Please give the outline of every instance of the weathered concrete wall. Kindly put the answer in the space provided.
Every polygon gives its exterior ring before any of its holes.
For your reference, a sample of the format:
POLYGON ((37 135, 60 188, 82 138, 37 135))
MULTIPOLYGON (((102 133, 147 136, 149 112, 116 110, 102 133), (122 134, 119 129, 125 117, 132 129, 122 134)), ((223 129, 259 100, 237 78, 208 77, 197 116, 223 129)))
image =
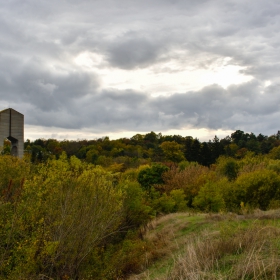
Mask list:
POLYGON ((16 150, 16 155, 20 157, 21 158, 23 157, 24 149, 24 115, 20 113, 13 109, 9 108, 2 111, 0 111, 0 146, 3 146, 3 142, 7 137, 12 143, 12 149, 14 152, 14 154, 16 150))

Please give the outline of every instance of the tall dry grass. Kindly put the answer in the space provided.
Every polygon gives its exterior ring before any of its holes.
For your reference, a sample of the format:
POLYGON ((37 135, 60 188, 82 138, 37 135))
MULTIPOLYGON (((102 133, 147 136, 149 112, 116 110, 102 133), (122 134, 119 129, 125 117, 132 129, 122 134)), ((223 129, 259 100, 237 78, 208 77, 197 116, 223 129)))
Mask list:
POLYGON ((129 280, 208 280, 235 280, 260 279, 273 280, 280 279, 280 209, 276 210, 264 211, 257 210, 255 211, 245 212, 241 215, 231 213, 225 214, 218 214, 200 215, 188 213, 177 213, 164 216, 152 221, 149 225, 144 238, 149 245, 149 250, 146 251, 146 261, 145 268, 139 275, 130 275, 129 280))
POLYGON ((280 247, 276 245, 280 243, 280 229, 273 226, 268 226, 254 225, 246 229, 241 229, 232 235, 230 234, 214 236, 212 232, 205 232, 199 236, 194 236, 188 239, 185 248, 184 253, 180 254, 174 261, 175 263, 174 267, 165 279, 168 280, 183 280, 187 279, 191 280, 206 279, 226 279, 230 280, 251 279, 280 279, 280 247))

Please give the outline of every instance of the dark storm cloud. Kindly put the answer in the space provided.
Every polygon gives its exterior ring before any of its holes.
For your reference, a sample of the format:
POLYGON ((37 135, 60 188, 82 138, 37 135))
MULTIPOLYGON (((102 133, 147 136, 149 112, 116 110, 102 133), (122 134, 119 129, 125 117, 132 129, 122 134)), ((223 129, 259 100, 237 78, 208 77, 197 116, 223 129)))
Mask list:
POLYGON ((279 111, 280 59, 280 3, 275 0, 260 1, 236 0, 206 0, 200 1, 172 0, 139 1, 123 0, 71 1, 16 0, 8 1, 0 0, 0 104, 9 104, 25 114, 27 124, 78 129, 91 126, 97 131, 115 131, 122 130, 157 131, 184 127, 188 125, 199 128, 224 129, 242 129, 266 133, 274 133, 278 128, 279 111), (242 73, 252 76, 252 81, 244 84, 228 86, 227 90, 217 85, 210 85, 196 91, 180 92, 170 92, 169 96, 152 97, 153 92, 144 92, 129 89, 103 88, 101 69, 121 69, 130 70, 150 68, 151 74, 157 74, 157 64, 177 60, 179 65, 177 70, 166 67, 162 69, 168 73, 174 73, 188 67, 208 69, 217 61, 226 57, 232 58, 227 64, 243 66, 242 73), (93 52, 102 56, 103 60, 94 71, 77 65, 74 61, 78 55, 85 52, 93 52), (264 88, 265 81, 270 81, 271 85, 264 88))

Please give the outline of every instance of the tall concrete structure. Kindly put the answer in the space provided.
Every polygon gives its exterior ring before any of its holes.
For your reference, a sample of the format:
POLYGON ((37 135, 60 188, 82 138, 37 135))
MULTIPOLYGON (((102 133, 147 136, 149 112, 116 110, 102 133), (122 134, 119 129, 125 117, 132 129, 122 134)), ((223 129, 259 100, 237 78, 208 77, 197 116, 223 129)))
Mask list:
POLYGON ((7 139, 11 142, 11 154, 15 156, 17 156, 21 158, 23 157, 24 147, 24 115, 20 113, 13 109, 12 110, 11 108, 0 111, 0 146, 4 146, 4 140, 7 139))

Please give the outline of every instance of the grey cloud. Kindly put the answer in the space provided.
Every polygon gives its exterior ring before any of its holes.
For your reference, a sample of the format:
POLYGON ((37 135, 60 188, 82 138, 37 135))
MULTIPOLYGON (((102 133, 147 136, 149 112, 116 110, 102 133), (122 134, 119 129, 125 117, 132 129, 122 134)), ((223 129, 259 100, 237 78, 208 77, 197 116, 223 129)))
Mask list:
POLYGON ((93 73, 84 72, 79 69, 70 69, 61 67, 60 69, 51 69, 41 66, 45 64, 39 59, 33 58, 33 59, 25 63, 15 59, 0 58, 0 60, 3 64, 7 65, 5 71, 1 70, 0 86, 2 90, 0 93, 0 98, 4 100, 23 102, 27 102, 43 111, 55 111, 61 108, 66 107, 72 102, 79 98, 96 92, 99 85, 97 77, 93 73))
POLYGON ((109 50, 109 61, 113 66, 117 66, 121 68, 127 69, 131 69, 137 67, 144 67, 149 65, 155 61, 160 54, 160 48, 153 42, 143 38, 137 38, 133 39, 130 39, 123 42, 122 41, 112 45, 109 50))
POLYGON ((260 119, 259 131, 268 129, 262 123, 269 120, 275 124, 275 115, 280 115, 280 96, 275 94, 273 86, 265 88, 263 93, 259 92, 261 86, 258 82, 254 81, 238 86, 233 86, 225 90, 218 86, 210 86, 205 88, 198 92, 192 92, 184 94, 175 94, 167 98, 154 101, 154 106, 158 108, 162 113, 174 116, 179 113, 183 114, 180 119, 179 126, 183 126, 184 122, 192 125, 196 127, 206 127, 214 129, 238 129, 238 127, 244 127, 249 130, 256 127, 255 123, 260 119), (251 125, 253 121, 254 126, 251 125))
MULTIPOLYGON (((149 131, 183 127, 187 124, 198 128, 229 129, 243 129, 272 134, 277 129, 279 116, 280 54, 280 16, 280 6, 277 0, 255 1, 208 0, 198 1, 175 0, 135 1, 128 0, 120 1, 109 0, 85 1, 46 1, 20 0, 6 1, 2 0, 0 7, 0 102, 18 107, 26 116, 27 124, 73 128, 91 127, 101 131, 116 131, 120 129, 149 131), (87 51, 92 51, 105 56, 105 66, 126 69, 153 67, 157 71, 156 63, 175 59, 180 62, 180 70, 187 66, 209 68, 216 61, 228 56, 233 59, 228 63, 244 66, 242 73, 253 76, 254 80, 248 83, 230 86, 226 90, 214 84, 197 91, 182 93, 172 93, 167 97, 151 97, 151 93, 129 90, 122 90, 102 88, 102 79, 97 72, 90 72, 80 68, 73 63, 73 59, 79 54, 87 51), (267 80, 271 80, 271 86, 264 88, 262 83, 267 80)), ((164 71, 170 72, 175 71, 166 67, 164 71)))
POLYGON ((42 123, 46 126, 52 126, 77 129, 85 127, 92 127, 96 130, 103 130, 110 129, 113 131, 118 131, 120 122, 123 126, 130 127, 141 125, 149 120, 155 118, 156 114, 157 113, 150 110, 147 96, 143 94, 131 91, 115 92, 105 91, 107 92, 100 92, 94 95, 86 96, 77 100, 70 105, 68 104, 51 113, 45 112, 36 107, 36 112, 31 112, 30 124, 42 123), (39 120, 32 121, 34 115, 39 116, 39 120))
POLYGON ((36 108, 28 114, 28 119, 30 124, 40 124, 46 126, 52 126, 75 129, 90 128, 95 131, 112 132, 117 131, 121 128, 125 130, 142 131, 152 130, 161 131, 169 129, 180 129, 187 126, 199 128, 222 129, 241 129, 258 133, 272 134, 276 132, 280 115, 280 96, 275 94, 275 86, 265 87, 262 94, 259 89, 261 85, 258 82, 254 81, 245 84, 231 87, 226 90, 216 85, 206 87, 201 90, 196 92, 178 93, 168 97, 161 96, 152 98, 143 93, 130 91, 106 91, 100 92, 94 95, 85 96, 79 99, 74 103, 65 105, 51 113, 36 108))

